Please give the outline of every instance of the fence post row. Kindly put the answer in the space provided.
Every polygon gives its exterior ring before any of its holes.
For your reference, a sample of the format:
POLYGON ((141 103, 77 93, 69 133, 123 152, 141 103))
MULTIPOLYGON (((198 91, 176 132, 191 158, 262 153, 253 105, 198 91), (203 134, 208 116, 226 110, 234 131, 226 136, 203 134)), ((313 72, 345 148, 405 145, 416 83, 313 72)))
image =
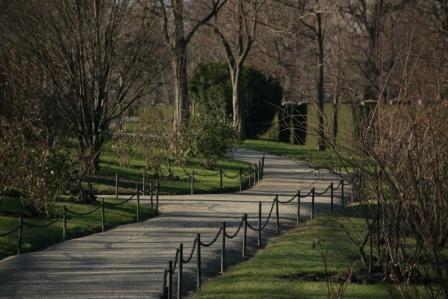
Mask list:
POLYGON ((224 171, 220 170, 220 193, 223 193, 223 172, 224 171))
POLYGON ((153 214, 154 210, 153 196, 154 197, 153 183, 151 180, 149 183, 149 189, 150 201, 150 205, 151 211, 153 214))
POLYGON ((104 200, 105 199, 101 198, 101 222, 102 232, 106 231, 105 230, 105 215, 104 204, 104 200))
POLYGON ((67 207, 68 206, 64 205, 63 210, 63 232, 62 230, 63 236, 63 240, 66 240, 67 236, 67 207))
POLYGON ((276 195, 275 198, 276 217, 276 234, 279 235, 280 233, 280 227, 279 210, 279 202, 278 195, 276 195))
POLYGON ((252 183, 252 168, 250 167, 248 168, 249 172, 249 177, 248 188, 250 188, 252 183))
POLYGON ((302 191, 298 190, 297 195, 298 200, 297 207, 297 218, 296 216, 297 227, 299 227, 300 223, 300 218, 301 202, 301 192, 302 191))
POLYGON ((177 294, 177 298, 180 299, 182 298, 182 289, 183 271, 183 246, 182 242, 179 246, 179 255, 178 264, 179 262, 178 269, 178 281, 177 294))
POLYGON ((243 181, 242 174, 242 170, 240 167, 239 172, 240 187, 240 191, 242 191, 243 185, 242 187, 243 181))
POLYGON ((311 215, 311 219, 314 219, 315 205, 315 187, 313 187, 312 190, 312 202, 311 215))
POLYGON ((195 194, 194 193, 194 186, 195 174, 193 169, 192 174, 190 177, 191 182, 190 180, 191 187, 191 195, 195 194))
POLYGON ((115 179, 115 199, 118 200, 118 175, 116 172, 115 179))
POLYGON ((221 258, 221 273, 224 273, 225 269, 225 249, 226 231, 226 222, 223 222, 222 225, 222 241, 221 258))
POLYGON ((142 183, 142 194, 145 195, 146 187, 145 189, 146 185, 146 166, 144 169, 142 183))
MULTIPOLYGON (((181 243, 176 253, 179 260, 177 298, 182 298, 183 282, 183 265, 184 261, 183 256, 183 244, 181 243)), ((201 237, 198 232, 196 239, 197 245, 197 289, 201 289, 202 281, 201 248, 201 237)), ((226 239, 227 235, 226 228, 226 222, 222 222, 222 227, 221 260, 220 267, 221 273, 225 273, 226 263, 226 239)), ((243 217, 243 230, 242 259, 247 259, 247 238, 248 218, 247 212, 243 217)), ((260 249, 262 243, 262 202, 259 200, 258 215, 258 240, 257 244, 260 249)), ((172 298, 173 286, 172 287, 173 271, 173 262, 169 260, 168 277, 167 298, 172 298)), ((274 202, 276 211, 276 230, 277 236, 280 232, 279 197, 277 193, 274 198, 274 202)), ((301 190, 298 190, 296 195, 297 197, 297 213, 296 217, 297 227, 299 226, 301 213, 301 190)), ((315 199, 316 191, 314 186, 311 190, 312 201, 311 214, 311 219, 314 219, 315 211, 315 199)), ((331 209, 333 212, 334 206, 334 183, 332 182, 329 187, 331 194, 331 209)), ((157 181, 157 198, 157 207, 158 205, 158 188, 159 184, 157 181)), ((343 191, 344 183, 342 179, 341 183, 343 195, 343 191)), ((21 228, 21 224, 22 218, 20 218, 19 228, 21 228)), ((259 165, 259 170, 261 170, 263 166, 259 165)), ((255 170, 254 171, 254 181, 256 177, 255 170)), ((21 229, 19 229, 19 236, 21 236, 21 229)), ((248 175, 251 176, 251 167, 248 175)), ((240 179, 242 172, 240 168, 240 179)), ((258 166, 254 163, 255 168, 258 166)))
POLYGON ((172 287, 173 270, 173 262, 171 261, 169 261, 168 272, 168 299, 172 299, 173 285, 172 287))
POLYGON ((264 170, 265 158, 265 154, 263 154, 262 159, 262 177, 264 174, 264 170))
POLYGON ((137 186, 137 197, 136 214, 136 222, 139 222, 140 220, 140 188, 141 187, 137 186))
POLYGON ((17 252, 18 256, 21 252, 22 242, 23 224, 23 217, 21 214, 19 218, 18 231, 18 237, 17 252))
POLYGON ((158 180, 156 183, 156 210, 155 215, 158 215, 159 213, 159 191, 160 185, 158 180))
POLYGON ((247 257, 247 235, 248 217, 247 213, 245 214, 243 219, 244 223, 243 234, 243 244, 242 255, 242 259, 246 259, 247 257))
POLYGON ((201 240, 199 232, 197 235, 197 289, 200 289, 201 287, 202 278, 201 261, 201 240))
POLYGON ((254 187, 258 181, 257 178, 258 168, 257 163, 254 163, 254 187))
POLYGON ((331 205, 330 207, 332 213, 334 210, 334 186, 332 181, 330 185, 331 201, 331 205))
POLYGON ((262 223, 261 225, 262 218, 261 220, 262 206, 262 202, 259 202, 258 220, 258 240, 257 244, 260 249, 262 241, 261 231, 262 223))

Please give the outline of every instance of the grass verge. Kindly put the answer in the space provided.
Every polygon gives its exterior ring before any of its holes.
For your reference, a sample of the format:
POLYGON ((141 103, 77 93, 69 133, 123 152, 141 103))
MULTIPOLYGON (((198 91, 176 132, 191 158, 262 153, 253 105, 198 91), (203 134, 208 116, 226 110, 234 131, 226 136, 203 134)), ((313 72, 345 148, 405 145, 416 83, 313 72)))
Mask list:
MULTIPOLYGON (((44 228, 35 228, 24 224, 23 231, 21 251, 26 252, 35 251, 63 241, 62 228, 62 217, 64 205, 70 210, 80 214, 91 211, 100 206, 100 203, 87 204, 59 201, 50 204, 49 217, 24 217, 24 221, 34 226, 41 226, 58 219, 56 223, 44 228)), ((97 232, 101 232, 101 208, 92 214, 85 216, 68 215, 67 220, 67 239, 88 235, 97 232)), ((113 200, 105 200, 105 224, 106 228, 111 228, 122 224, 131 223, 136 221, 136 205, 130 202, 119 206, 112 206, 113 200)), ((19 219, 19 215, 25 212, 20 202, 16 199, 4 199, 0 201, 0 234, 11 230, 18 226, 19 219)), ((18 245, 18 231, 5 237, 0 237, 0 259, 16 254, 18 245)), ((140 220, 144 220, 149 218, 151 214, 150 208, 145 205, 140 205, 140 220)))
MULTIPOLYGON (((248 170, 249 164, 243 162, 232 160, 218 160, 215 170, 208 170, 203 167, 200 160, 196 159, 191 159, 182 167, 173 165, 171 168, 174 176, 168 176, 168 169, 166 165, 162 165, 162 177, 157 177, 149 171, 146 178, 147 190, 149 189, 149 180, 160 180, 160 189, 161 193, 170 194, 189 194, 191 189, 190 180, 189 176, 194 170, 195 174, 195 193, 220 193, 220 176, 217 172, 221 169, 227 176, 223 175, 223 192, 235 191, 239 190, 240 183, 239 176, 239 170, 243 168, 243 186, 247 186, 248 182, 248 170)), ((137 185, 142 186, 145 163, 141 149, 137 145, 134 153, 129 161, 129 165, 125 167, 118 165, 117 161, 117 157, 111 147, 110 141, 104 147, 100 160, 100 170, 98 174, 91 177, 86 182, 91 183, 100 194, 115 194, 115 175, 118 174, 118 192, 122 194, 135 192, 137 185)))
MULTIPOLYGON (((252 259, 232 267, 223 275, 209 281, 203 287, 193 298, 240 298, 251 299, 268 298, 272 299, 279 298, 329 298, 327 280, 324 276, 328 273, 348 273, 353 265, 355 269, 360 268, 358 262, 357 248, 352 244, 343 230, 336 222, 341 221, 351 221, 354 228, 363 226, 362 220, 352 215, 347 215, 346 210, 329 216, 321 216, 304 224, 301 228, 287 233, 275 240, 264 249, 259 251, 252 259), (328 268, 326 272, 322 256, 322 252, 317 246, 313 246, 318 239, 323 250, 327 250, 328 268), (310 281, 304 277, 322 277, 320 281, 310 281)), ((347 288, 343 298, 396 298, 398 294, 393 286, 385 283, 367 284, 357 284, 351 283, 347 288)))
MULTIPOLYGON (((338 158, 335 152, 331 150, 319 151, 316 147, 312 147, 305 145, 295 145, 277 141, 267 140, 258 140, 248 139, 243 142, 241 146, 243 148, 255 150, 281 156, 285 156, 295 160, 299 160, 310 164, 314 166, 331 169, 340 172, 342 169, 342 172, 349 170, 348 166, 338 158)), ((351 158, 343 156, 343 160, 351 158)))

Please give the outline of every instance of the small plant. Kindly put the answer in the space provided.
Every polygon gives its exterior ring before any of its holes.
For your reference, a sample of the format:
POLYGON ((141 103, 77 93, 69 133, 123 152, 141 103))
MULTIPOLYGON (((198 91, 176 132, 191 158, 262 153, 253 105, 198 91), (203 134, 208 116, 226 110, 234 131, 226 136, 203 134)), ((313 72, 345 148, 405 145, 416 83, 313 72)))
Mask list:
POLYGON ((346 274, 341 275, 337 276, 333 275, 329 272, 328 249, 323 247, 320 239, 316 239, 313 243, 313 248, 319 250, 323 264, 326 279, 327 289, 327 297, 330 299, 340 299, 344 298, 344 295, 347 288, 351 281, 352 275, 354 270, 354 266, 351 267, 350 271, 346 274))
POLYGON ((126 167, 129 166, 131 157, 134 153, 134 134, 130 132, 124 127, 116 130, 113 135, 112 140, 113 142, 112 149, 116 155, 118 164, 122 167, 126 167))

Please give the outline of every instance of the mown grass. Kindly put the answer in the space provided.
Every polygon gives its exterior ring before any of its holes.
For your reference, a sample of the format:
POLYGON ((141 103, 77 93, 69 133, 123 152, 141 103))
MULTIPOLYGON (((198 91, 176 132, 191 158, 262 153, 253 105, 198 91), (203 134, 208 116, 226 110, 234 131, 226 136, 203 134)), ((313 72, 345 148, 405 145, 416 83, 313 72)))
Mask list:
MULTIPOLYGON (((54 220, 59 219, 57 222, 45 228, 35 228, 25 225, 23 227, 23 237, 21 251, 26 252, 42 249, 59 242, 63 241, 62 228, 62 217, 64 205, 66 205, 68 209, 77 213, 86 213, 100 206, 99 202, 97 203, 87 204, 62 201, 56 201, 49 206, 49 217, 25 216, 23 220, 33 225, 44 225, 54 220)), ((67 220, 67 238, 73 238, 87 235, 101 231, 101 209, 90 215, 84 216, 68 215, 67 220)), ((120 206, 113 206, 114 200, 105 200, 105 225, 107 229, 123 224, 130 223, 136 221, 136 206, 133 202, 126 203, 120 206)), ((0 234, 14 229, 19 224, 19 216, 26 212, 19 200, 9 198, 0 200, 0 234)), ((5 237, 0 237, 0 259, 17 254, 18 236, 18 231, 5 237)), ((144 220, 149 218, 151 214, 150 208, 146 205, 140 205, 140 220, 144 220)))
MULTIPOLYGON (((351 243, 345 232, 336 222, 350 220, 354 226, 363 226, 362 220, 346 212, 341 212, 335 215, 321 216, 304 224, 301 228, 289 232, 275 240, 264 249, 259 251, 254 258, 230 268, 225 274, 207 282, 199 292, 194 294, 193 298, 243 298, 248 299, 255 298, 328 298, 328 291, 326 279, 322 278, 322 281, 306 281, 295 278, 308 274, 317 275, 326 273, 322 256, 322 252, 319 246, 313 246, 318 239, 322 250, 327 250, 328 264, 328 273, 341 273, 348 272, 354 264, 355 269, 360 268, 359 259, 356 246, 351 243)), ((349 284, 343 298, 396 298, 398 295, 396 290, 392 285, 383 283, 365 285, 361 284, 349 284)))
MULTIPOLYGON (((232 160, 218 160, 214 170, 206 170, 199 159, 191 159, 183 166, 171 165, 173 176, 169 178, 167 165, 162 165, 162 177, 158 177, 151 171, 147 171, 146 182, 146 190, 149 190, 149 181, 155 181, 156 180, 160 182, 160 192, 163 194, 189 194, 191 189, 189 173, 195 172, 195 193, 220 193, 220 178, 219 174, 208 176, 221 170, 230 177, 236 176, 239 172, 240 168, 243 169, 243 186, 247 186, 248 182, 248 170, 249 164, 240 161, 232 160)), ((112 142, 107 142, 104 147, 100 160, 100 169, 99 173, 89 178, 86 183, 92 183, 94 188, 101 194, 115 194, 115 176, 117 173, 119 178, 118 189, 118 193, 125 194, 134 192, 138 186, 142 187, 145 162, 143 156, 143 152, 139 145, 136 145, 128 166, 121 166, 117 163, 118 158, 112 149, 112 142)), ((238 175, 236 178, 228 178, 223 175, 223 192, 235 191, 239 190, 240 183, 238 175)))
MULTIPOLYGON (((295 160, 306 162, 314 166, 319 167, 332 169, 336 171, 346 171, 350 169, 347 164, 340 160, 334 151, 330 150, 324 151, 319 151, 316 147, 312 147, 305 145, 296 145, 270 140, 256 140, 250 139, 244 141, 240 147, 264 152, 276 155, 285 156, 295 160)), ((345 154, 341 159, 349 159, 345 154)))

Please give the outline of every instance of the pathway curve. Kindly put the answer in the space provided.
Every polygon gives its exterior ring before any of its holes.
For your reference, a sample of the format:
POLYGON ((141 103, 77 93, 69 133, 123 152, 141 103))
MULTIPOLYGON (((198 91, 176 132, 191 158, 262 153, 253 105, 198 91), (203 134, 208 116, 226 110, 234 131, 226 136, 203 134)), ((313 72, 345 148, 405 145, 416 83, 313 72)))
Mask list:
MULTIPOLYGON (((196 234, 201 233, 202 242, 207 242, 213 238, 223 221, 226 221, 229 233, 233 233, 243 214, 248 213, 250 223, 255 226, 259 201, 263 202, 263 214, 265 217, 271 205, 274 194, 279 194, 281 201, 292 197, 298 189, 308 190, 313 186, 319 191, 325 190, 331 182, 339 184, 339 178, 326 171, 317 171, 307 166, 282 157, 267 155, 265 162, 265 176, 254 188, 242 192, 216 195, 162 196, 160 200, 161 216, 140 223, 124 225, 106 232, 64 242, 41 251, 8 258, 0 262, 0 298, 157 298, 162 290, 163 274, 169 260, 173 259, 179 243, 184 243, 184 252, 189 255, 196 234)), ((204 280, 215 275, 219 272, 219 254, 221 245, 220 241, 208 248, 202 248, 204 274, 204 280)), ((283 230, 295 226, 296 203, 291 205, 280 205, 281 225, 283 230)), ((240 260, 242 244, 242 236, 226 241, 228 248, 228 263, 232 264, 240 260)), ((195 280, 195 256, 192 262, 184 266, 185 290, 193 290, 195 280)), ((234 153, 237 159, 254 163, 261 159, 261 153, 248 150, 239 150, 234 153)), ((329 195, 316 198, 316 211, 329 210, 329 195)), ((256 233, 248 230, 248 251, 251 256, 256 250, 256 233)), ((304 198, 302 202, 302 215, 309 215, 310 207, 310 198, 304 198)), ((263 235, 265 240, 273 236, 275 221, 271 221, 263 235)), ((339 204, 339 192, 335 192, 337 199, 335 203, 339 204)))

